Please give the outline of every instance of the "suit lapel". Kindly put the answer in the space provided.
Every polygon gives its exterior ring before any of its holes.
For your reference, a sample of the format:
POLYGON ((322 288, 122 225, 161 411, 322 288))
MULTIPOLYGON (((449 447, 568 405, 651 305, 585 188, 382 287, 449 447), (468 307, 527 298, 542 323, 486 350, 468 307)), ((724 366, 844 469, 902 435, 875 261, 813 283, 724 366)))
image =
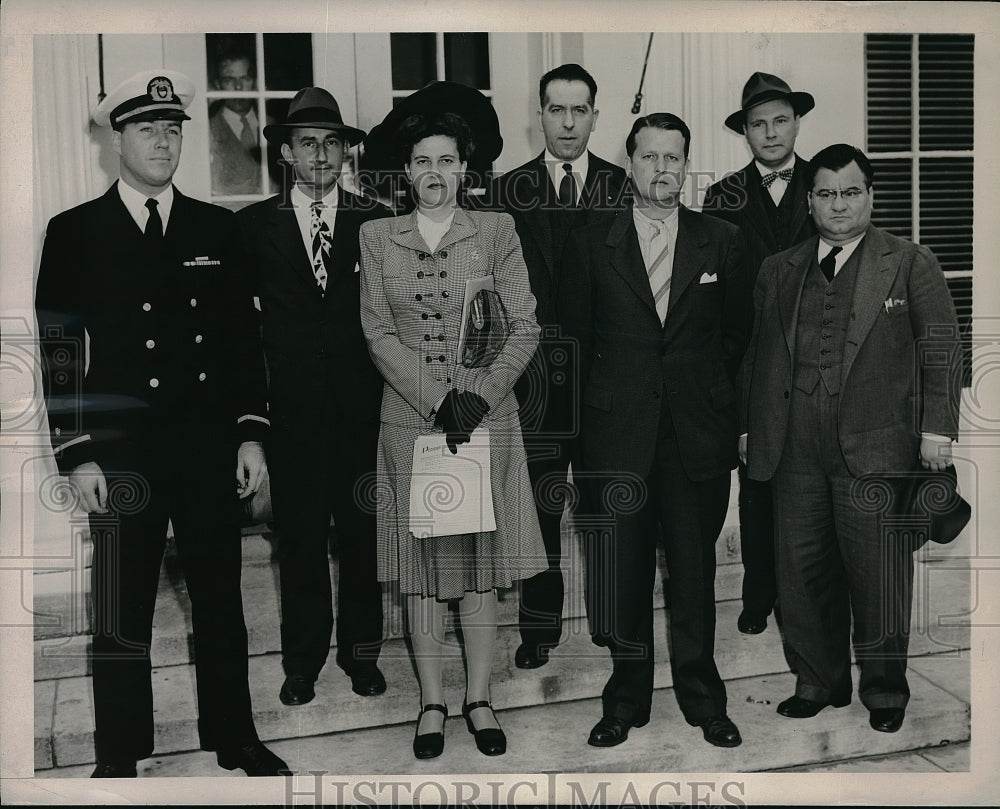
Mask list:
POLYGON ((700 276, 707 260, 704 252, 708 242, 696 215, 682 205, 678 212, 678 233, 675 247, 666 321, 669 326, 671 312, 677 304, 678 300, 695 278, 700 276))
POLYGON ((778 270, 776 281, 777 282, 778 308, 790 357, 794 357, 795 351, 797 324, 802 291, 804 286, 805 277, 817 249, 818 237, 814 237, 801 244, 787 259, 787 264, 778 270))
POLYGON ((553 199, 550 181, 545 166, 543 153, 538 156, 532 165, 531 172, 520 179, 531 185, 515 198, 519 200, 523 199, 527 203, 533 199, 538 203, 534 211, 529 211, 522 219, 534 239, 543 258, 550 278, 554 277, 554 258, 552 250, 552 228, 550 218, 550 210, 553 199))
POLYGON ((892 287, 901 259, 901 253, 893 251, 877 228, 871 227, 857 249, 860 251, 858 269, 852 305, 852 310, 856 316, 850 320, 846 336, 842 372, 842 384, 847 377, 859 350, 871 329, 892 287))
POLYGON ((776 251, 776 238, 770 226, 771 219, 764 196, 768 192, 763 188, 760 174, 754 162, 751 162, 743 171, 748 211, 746 221, 758 234, 770 252, 776 251))
POLYGON ((280 194, 272 199, 266 226, 273 249, 285 259, 291 273, 315 293, 319 293, 310 257, 304 243, 295 213, 290 201, 283 201, 280 194))
POLYGON ((790 234, 791 244, 797 243, 809 235, 808 230, 803 232, 808 216, 808 206, 806 200, 805 190, 806 180, 805 176, 807 163, 796 155, 793 178, 785 193, 792 195, 792 199, 799 200, 791 212, 791 216, 788 233, 790 234))
POLYGON ((610 248, 609 262, 613 270, 619 274, 628 285, 644 303, 659 323, 659 317, 656 311, 655 304, 632 217, 632 208, 628 207, 617 214, 609 230, 605 245, 610 248))

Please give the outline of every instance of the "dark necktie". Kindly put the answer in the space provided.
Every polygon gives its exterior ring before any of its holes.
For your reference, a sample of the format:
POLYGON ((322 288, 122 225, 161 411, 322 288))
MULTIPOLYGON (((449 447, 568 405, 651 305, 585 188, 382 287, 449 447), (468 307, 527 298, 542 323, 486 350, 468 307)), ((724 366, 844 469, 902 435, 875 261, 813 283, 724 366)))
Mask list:
POLYGON ((245 115, 241 116, 242 128, 240 138, 243 147, 249 152, 258 146, 258 140, 256 132, 245 115))
POLYGON ((793 176, 794 169, 791 167, 775 172, 770 172, 762 177, 762 185, 765 189, 769 189, 776 179, 780 178, 786 182, 790 182, 793 176))
POLYGON ((562 168, 565 173, 560 183, 559 190, 559 200, 561 206, 568 207, 576 205, 576 195, 575 180, 572 171, 572 165, 569 163, 563 163, 562 168))
POLYGON ((149 212, 144 232, 145 238, 149 244, 157 246, 161 244, 163 239, 163 226, 162 221, 158 212, 158 204, 156 199, 148 198, 145 205, 149 212))
POLYGON ((321 215, 323 204, 315 201, 311 206, 312 262, 317 284, 324 293, 327 285, 328 272, 327 263, 332 249, 332 234, 328 225, 321 215))
POLYGON ((839 246, 835 246, 830 251, 820 262, 820 268, 828 282, 832 282, 835 276, 836 258, 843 248, 839 246))

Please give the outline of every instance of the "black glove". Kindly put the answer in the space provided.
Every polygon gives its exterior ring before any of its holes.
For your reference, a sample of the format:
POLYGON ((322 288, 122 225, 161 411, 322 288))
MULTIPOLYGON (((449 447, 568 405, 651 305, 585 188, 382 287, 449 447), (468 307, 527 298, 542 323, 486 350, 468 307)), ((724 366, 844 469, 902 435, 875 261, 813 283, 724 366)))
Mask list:
POLYGON ((473 431, 479 427, 489 410, 489 404, 478 394, 451 389, 437 410, 434 424, 446 432, 446 443, 453 454, 457 453, 457 445, 469 442, 473 431))

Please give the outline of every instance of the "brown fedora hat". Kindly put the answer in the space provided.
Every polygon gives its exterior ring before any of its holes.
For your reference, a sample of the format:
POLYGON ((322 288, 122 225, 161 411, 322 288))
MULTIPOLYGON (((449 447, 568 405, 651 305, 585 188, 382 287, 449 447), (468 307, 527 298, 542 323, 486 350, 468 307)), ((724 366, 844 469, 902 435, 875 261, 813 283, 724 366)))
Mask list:
POLYGON ((811 94, 799 91, 793 92, 787 83, 778 77, 767 73, 755 72, 749 79, 743 88, 741 109, 728 116, 725 120, 725 126, 738 134, 743 134, 747 111, 753 107, 772 100, 785 99, 791 104, 796 115, 801 116, 813 109, 815 102, 811 94))
POLYGON ((365 138, 365 131, 344 124, 337 100, 325 89, 317 87, 307 87, 298 91, 289 104, 288 113, 284 122, 279 124, 271 124, 264 127, 263 134, 270 141, 281 143, 286 140, 291 129, 301 127, 328 129, 340 133, 351 146, 360 142, 365 138))

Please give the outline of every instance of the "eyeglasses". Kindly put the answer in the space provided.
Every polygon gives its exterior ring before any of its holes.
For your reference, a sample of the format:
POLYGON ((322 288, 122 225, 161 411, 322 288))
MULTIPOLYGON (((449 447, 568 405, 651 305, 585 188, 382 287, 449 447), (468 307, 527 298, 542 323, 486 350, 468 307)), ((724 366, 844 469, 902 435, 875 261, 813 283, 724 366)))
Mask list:
POLYGON ((811 192, 811 195, 819 199, 824 202, 831 202, 836 199, 838 195, 846 201, 851 202, 856 201, 862 197, 866 190, 856 187, 850 187, 850 188, 839 190, 823 189, 811 192))

